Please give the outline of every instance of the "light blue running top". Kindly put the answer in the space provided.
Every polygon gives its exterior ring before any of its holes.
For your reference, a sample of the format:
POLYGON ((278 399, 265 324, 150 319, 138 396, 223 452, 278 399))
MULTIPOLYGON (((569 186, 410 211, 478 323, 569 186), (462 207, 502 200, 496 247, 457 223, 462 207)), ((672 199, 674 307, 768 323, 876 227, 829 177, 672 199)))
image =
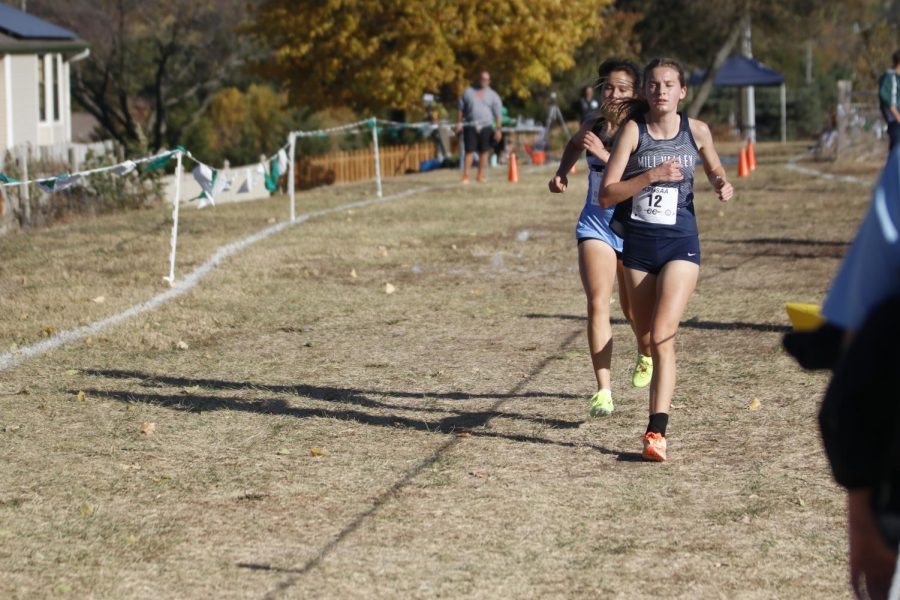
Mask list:
MULTIPOLYGON (((623 246, 623 240, 610 229, 610 222, 615 210, 615 206, 604 208, 599 203, 599 196, 603 183, 603 179, 606 167, 606 163, 592 153, 587 151, 586 158, 588 165, 588 189, 585 204, 581 212, 576 228, 576 236, 577 240, 588 239, 598 239, 610 245, 616 252, 621 253, 623 246)), ((614 138, 604 135, 605 123, 604 119, 598 119, 592 130, 601 140, 606 148, 612 149, 614 138)))

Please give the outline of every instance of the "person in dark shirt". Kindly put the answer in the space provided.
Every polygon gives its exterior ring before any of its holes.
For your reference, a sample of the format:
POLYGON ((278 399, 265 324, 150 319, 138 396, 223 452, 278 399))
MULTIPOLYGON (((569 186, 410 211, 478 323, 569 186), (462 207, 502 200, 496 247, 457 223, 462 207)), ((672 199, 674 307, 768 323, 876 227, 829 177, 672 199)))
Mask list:
POLYGON ((847 490, 851 585, 860 598, 900 598, 900 581, 892 583, 895 574, 900 536, 900 398, 897 391, 895 370, 900 363, 900 245, 900 151, 900 147, 892 152, 873 194, 872 204, 832 284, 822 310, 827 323, 816 331, 791 333, 785 336, 784 347, 805 368, 834 370, 820 410, 819 419, 823 442, 835 480, 847 490))
POLYGON ((897 426, 900 418, 900 404, 892 370, 900 364, 900 294, 884 302, 871 311, 837 363, 821 407, 819 420, 824 446, 836 481, 847 489, 851 584, 859 598, 888 598, 897 560, 897 549, 900 544, 900 431, 897 426), (882 364, 885 368, 872 368, 882 364))

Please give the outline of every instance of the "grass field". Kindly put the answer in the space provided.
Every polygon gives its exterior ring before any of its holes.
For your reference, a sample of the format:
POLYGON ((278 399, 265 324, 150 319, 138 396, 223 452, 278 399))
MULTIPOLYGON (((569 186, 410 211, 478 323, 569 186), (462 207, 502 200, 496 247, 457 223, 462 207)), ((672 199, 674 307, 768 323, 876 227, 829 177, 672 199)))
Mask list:
MULTIPOLYGON (((829 475, 814 420, 826 376, 801 372, 779 346, 787 321, 784 303, 820 301, 868 204, 869 188, 791 173, 783 164, 802 147, 773 145, 758 148, 759 170, 736 183, 737 199, 722 206, 702 183, 696 201, 703 251, 701 279, 678 336, 679 375, 669 431, 669 463, 642 464, 638 453, 646 419, 646 392, 628 386, 635 351, 629 328, 614 308, 614 392, 618 411, 601 421, 586 418, 593 386, 573 231, 586 188, 582 169, 564 197, 545 191, 551 169, 523 170, 521 183, 512 186, 498 168, 487 185, 454 186, 458 173, 439 172, 386 181, 385 195, 423 188, 394 202, 322 215, 264 239, 228 259, 190 291, 153 311, 0 373, 0 598, 350 598, 354 597, 827 598, 847 597, 843 496, 829 475)), ((15 352, 57 333, 116 314, 165 290, 170 212, 162 208, 97 218, 0 238, 0 352, 15 352)), ((221 246, 287 218, 287 200, 276 199, 182 212, 177 275, 183 277, 221 246)), ((372 196, 370 183, 315 190, 298 196, 300 214, 372 196)), ((874 178, 879 165, 852 165, 852 174, 874 178)))

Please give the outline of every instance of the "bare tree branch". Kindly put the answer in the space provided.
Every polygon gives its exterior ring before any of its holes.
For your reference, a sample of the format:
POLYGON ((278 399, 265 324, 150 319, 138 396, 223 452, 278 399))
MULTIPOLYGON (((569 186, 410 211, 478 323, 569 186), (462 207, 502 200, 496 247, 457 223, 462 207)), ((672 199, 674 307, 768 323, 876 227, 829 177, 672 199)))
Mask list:
POLYGON ((721 67, 732 51, 749 21, 749 13, 744 14, 733 27, 728 37, 713 57, 706 71, 704 78, 687 110, 688 116, 696 119, 714 86, 714 81, 721 67))

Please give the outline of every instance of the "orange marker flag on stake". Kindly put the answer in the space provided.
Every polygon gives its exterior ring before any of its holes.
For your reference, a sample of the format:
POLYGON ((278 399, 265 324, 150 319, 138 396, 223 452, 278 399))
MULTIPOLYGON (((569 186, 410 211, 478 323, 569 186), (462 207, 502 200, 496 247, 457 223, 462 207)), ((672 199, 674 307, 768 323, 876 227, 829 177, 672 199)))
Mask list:
POLYGON ((509 171, 508 178, 509 182, 515 183, 519 181, 517 163, 516 155, 515 152, 511 152, 509 156, 509 171))
POLYGON ((738 169, 738 177, 745 177, 749 175, 749 170, 747 158, 747 153, 745 147, 741 146, 739 154, 738 169))
POLYGON ((751 172, 757 168, 757 163, 755 155, 755 149, 752 140, 748 142, 747 149, 747 157, 748 167, 751 172))

